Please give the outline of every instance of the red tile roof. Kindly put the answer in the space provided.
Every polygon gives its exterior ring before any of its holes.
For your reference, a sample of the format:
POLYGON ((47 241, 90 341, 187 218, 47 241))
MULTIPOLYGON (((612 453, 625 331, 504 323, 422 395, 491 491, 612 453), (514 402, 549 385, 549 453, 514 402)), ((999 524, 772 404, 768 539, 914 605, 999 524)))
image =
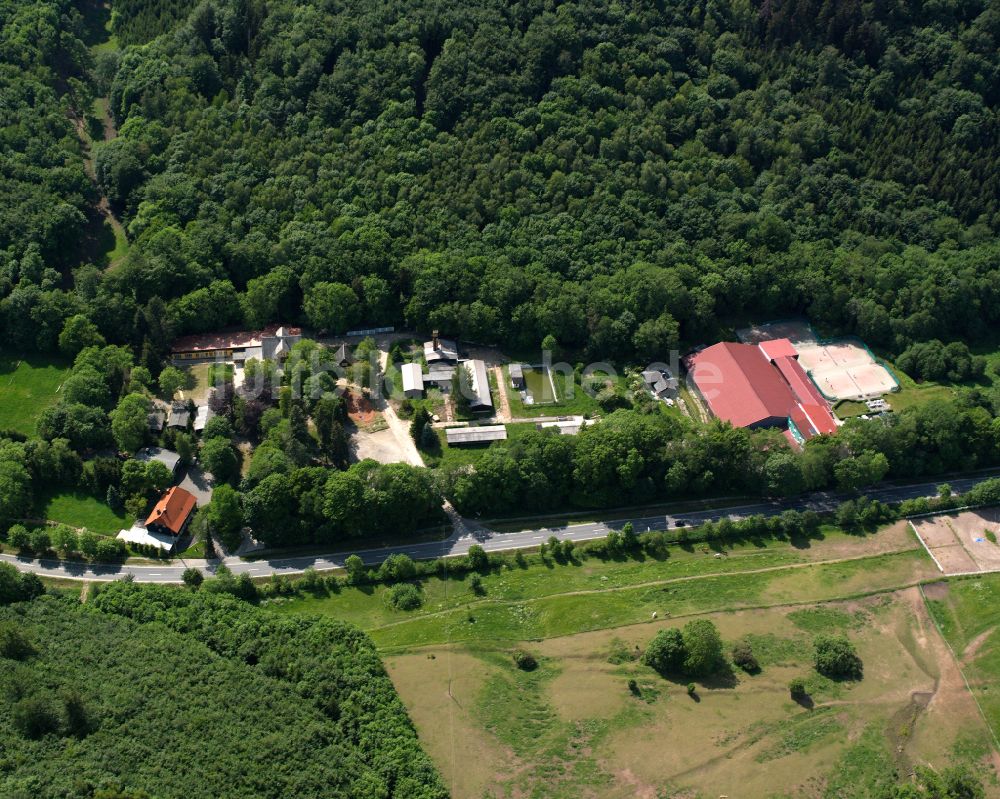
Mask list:
POLYGON ((803 403, 802 408, 818 434, 832 434, 836 432, 837 425, 835 420, 827 405, 807 404, 803 403))
POLYGON ((758 345, 767 358, 772 361, 781 357, 797 358, 797 352, 789 339, 783 338, 763 341, 758 345))
POLYGON ((780 357, 774 360, 774 364, 802 404, 812 404, 825 405, 825 401, 817 388, 796 358, 786 357, 780 357))
MULTIPOLYGON (((195 352, 230 349, 260 346, 262 338, 276 335, 277 331, 284 326, 275 324, 258 331, 237 331, 185 336, 177 339, 172 343, 171 351, 175 353, 182 352, 195 352)), ((301 328, 295 327, 285 327, 284 331, 285 335, 298 336, 302 333, 301 328)))
POLYGON ((804 440, 808 440, 815 435, 810 421, 801 406, 797 405, 790 411, 790 418, 802 436, 804 440))
POLYGON ((694 382, 716 416, 739 427, 744 427, 787 419, 796 404, 796 400, 789 386, 778 371, 772 367, 759 348, 754 345, 723 342, 707 348, 688 359, 688 364, 694 382))
POLYGON ((174 486, 168 490, 156 505, 146 521, 146 526, 156 525, 176 535, 180 534, 188 518, 196 506, 196 499, 191 493, 180 487, 174 486))

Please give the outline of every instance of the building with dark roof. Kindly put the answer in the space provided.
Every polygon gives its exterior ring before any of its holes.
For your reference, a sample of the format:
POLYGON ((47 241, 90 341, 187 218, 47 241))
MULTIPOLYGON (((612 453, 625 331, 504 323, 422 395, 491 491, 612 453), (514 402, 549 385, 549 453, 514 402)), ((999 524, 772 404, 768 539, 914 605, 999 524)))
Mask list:
POLYGON ((189 423, 191 415, 188 403, 183 401, 176 401, 171 404, 171 409, 167 421, 167 428, 186 428, 189 423))
POLYGON ((678 392, 678 380, 669 373, 669 371, 652 369, 643 371, 641 375, 648 390, 652 392, 656 397, 663 399, 676 397, 678 392))
POLYGON ((522 364, 518 363, 510 363, 508 370, 512 387, 516 389, 524 389, 526 385, 522 364))
POLYGON ((333 351, 333 359, 341 367, 345 368, 353 362, 353 357, 348 349, 346 344, 342 344, 333 351))
POLYGON ((146 463, 153 461, 158 461, 167 467, 172 475, 176 476, 181 459, 179 454, 176 452, 157 447, 146 447, 137 451, 134 456, 135 460, 146 463))

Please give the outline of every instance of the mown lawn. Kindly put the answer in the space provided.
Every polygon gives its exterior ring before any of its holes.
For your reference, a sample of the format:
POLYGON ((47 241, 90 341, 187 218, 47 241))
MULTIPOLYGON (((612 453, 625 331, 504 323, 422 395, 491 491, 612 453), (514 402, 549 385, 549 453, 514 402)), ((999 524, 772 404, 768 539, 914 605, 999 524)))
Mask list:
POLYGON ((132 520, 123 512, 115 512, 102 500, 84 492, 63 491, 43 493, 36 501, 36 513, 38 517, 66 524, 76 528, 86 528, 92 532, 113 537, 121 530, 130 526, 132 520))
POLYGON ((28 436, 34 435, 36 431, 36 422, 42 411, 57 402, 59 390, 69 371, 68 364, 60 359, 47 358, 36 355, 25 356, 11 355, 1 355, 0 360, 0 429, 13 430, 28 436))
MULTIPOLYGON (((564 415, 592 415, 599 414, 601 410, 593 395, 599 382, 592 383, 596 387, 588 393, 573 375, 554 374, 551 384, 548 376, 539 369, 535 369, 524 366, 525 378, 528 389, 535 400, 534 404, 525 404, 522 400, 519 391, 510 386, 509 367, 505 366, 503 372, 513 417, 530 417, 564 415), (552 397, 552 382, 555 386, 556 396, 552 397)), ((606 378, 618 383, 622 378, 606 378)))

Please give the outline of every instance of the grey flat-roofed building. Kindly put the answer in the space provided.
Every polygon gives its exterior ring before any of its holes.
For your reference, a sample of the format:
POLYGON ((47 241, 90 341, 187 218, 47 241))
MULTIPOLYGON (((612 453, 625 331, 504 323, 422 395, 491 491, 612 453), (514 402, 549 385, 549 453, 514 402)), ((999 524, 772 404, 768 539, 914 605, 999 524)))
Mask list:
POLYGON ((191 415, 187 403, 180 402, 176 402, 172 404, 167 421, 167 426, 171 428, 187 428, 191 415))
POLYGON ((138 461, 145 462, 157 461, 164 464, 175 476, 180 462, 180 455, 175 452, 157 447, 146 447, 136 452, 134 459, 138 461))
POLYGON ((447 443, 451 445, 478 444, 507 439, 507 431, 505 425, 486 425, 473 427, 451 428, 445 430, 447 443))
POLYGON ((583 427, 586 426, 586 421, 581 417, 576 417, 569 419, 537 423, 536 428, 540 430, 548 428, 556 429, 562 435, 577 435, 583 427))
POLYGON ((429 368, 428 372, 423 375, 423 380, 424 384, 431 383, 436 385, 440 388, 446 389, 450 388, 455 372, 455 367, 451 367, 440 365, 429 368))
POLYGON ((400 368, 402 380, 402 386, 404 395, 409 398, 416 398, 422 396, 424 390, 424 386, 421 365, 417 363, 403 363, 400 368))

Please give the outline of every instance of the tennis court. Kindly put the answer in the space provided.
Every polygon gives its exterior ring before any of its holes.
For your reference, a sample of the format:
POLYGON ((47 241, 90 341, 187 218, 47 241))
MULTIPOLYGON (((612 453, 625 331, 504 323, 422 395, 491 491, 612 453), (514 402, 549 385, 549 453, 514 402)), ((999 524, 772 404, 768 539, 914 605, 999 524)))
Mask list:
POLYGON ((858 342, 844 340, 821 344, 796 345, 800 364, 810 375, 823 394, 831 401, 868 399, 881 396, 896 389, 898 385, 886 368, 876 362, 866 347, 858 342))

